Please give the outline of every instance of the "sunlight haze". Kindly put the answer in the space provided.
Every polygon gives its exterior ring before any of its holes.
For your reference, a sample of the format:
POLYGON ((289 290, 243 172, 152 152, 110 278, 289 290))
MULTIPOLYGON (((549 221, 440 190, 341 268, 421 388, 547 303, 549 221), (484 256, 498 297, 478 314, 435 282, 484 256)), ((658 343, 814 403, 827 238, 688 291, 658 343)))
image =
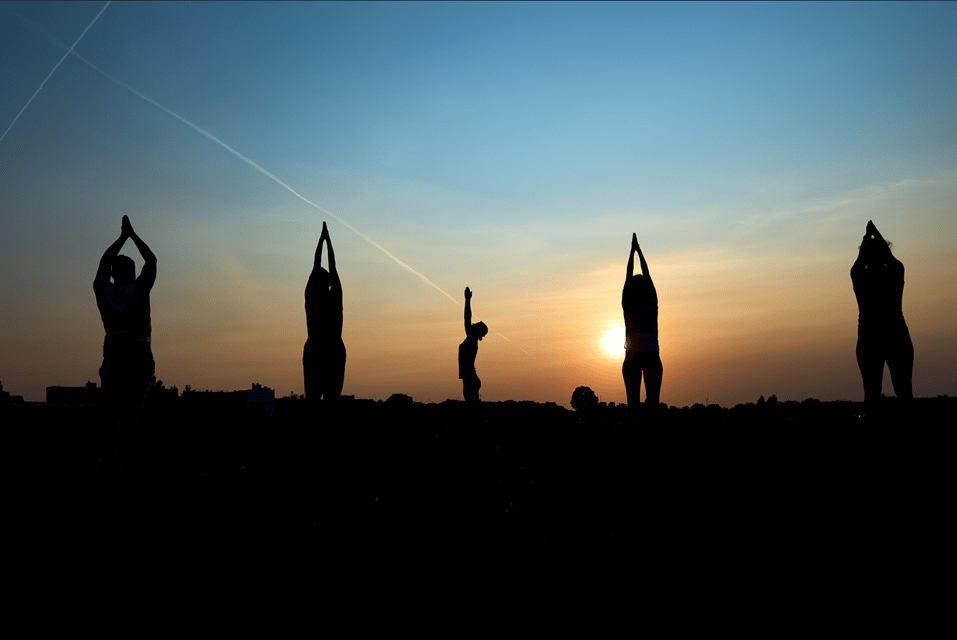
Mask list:
MULTIPOLYGON (((159 259, 152 295, 152 344, 157 376, 168 386, 233 390, 260 383, 282 395, 303 393, 304 291, 323 221, 328 223, 344 294, 343 338, 348 354, 343 394, 380 400, 400 392, 424 403, 463 397, 456 352, 463 339, 463 290, 470 286, 474 316, 490 327, 475 359, 483 400, 529 400, 569 405, 574 388, 587 385, 605 402, 624 403, 621 296, 632 233, 636 233, 658 291, 663 403, 680 406, 706 401, 728 406, 776 394, 780 400, 863 400, 863 389, 855 355, 858 311, 849 273, 868 220, 873 220, 906 268, 903 308, 915 349, 914 396, 957 394, 957 116, 957 4, 941 3, 110 3, 3 2, 0 10, 0 267, 0 380, 5 391, 43 401, 46 387, 98 383, 104 334, 91 287, 100 257, 118 235, 123 214, 159 259)), ((121 252, 144 264, 131 242, 121 252)), ((884 394, 894 394, 885 370, 884 394)))

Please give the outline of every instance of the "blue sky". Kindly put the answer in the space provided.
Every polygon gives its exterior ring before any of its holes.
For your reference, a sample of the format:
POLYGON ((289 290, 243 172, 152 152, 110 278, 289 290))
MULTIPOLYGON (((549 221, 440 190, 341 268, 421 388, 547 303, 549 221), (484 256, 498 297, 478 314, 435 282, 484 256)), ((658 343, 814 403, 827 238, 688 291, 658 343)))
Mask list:
MULTIPOLYGON (((467 284, 476 292, 475 310, 496 332, 483 343, 477 362, 485 398, 568 402, 574 387, 586 383, 607 400, 624 401, 619 361, 594 349, 609 323, 622 320, 619 299, 630 234, 637 232, 659 286, 665 378, 661 400, 680 406, 709 398, 727 405, 775 393, 782 399, 862 397, 853 349, 856 313, 848 272, 867 219, 874 219, 908 269, 904 311, 916 345, 915 390, 919 396, 956 392, 954 233, 957 175, 957 52, 954 3, 635 3, 631 4, 113 3, 74 48, 77 55, 216 137, 392 252, 457 299, 467 284)), ((4 273, 1 381, 14 392, 41 399, 45 385, 95 381, 102 333, 89 286, 98 260, 126 215, 161 259, 154 297, 154 349, 159 377, 182 388, 243 388, 253 381, 301 393, 302 294, 322 220, 329 220, 346 292, 347 393, 376 398, 402 391, 422 400, 461 396, 454 363, 462 310, 345 227, 174 118, 70 55, 0 142, 0 267, 4 273)), ((0 7, 0 127, 6 129, 65 51, 94 19, 102 3, 11 3, 0 7)))

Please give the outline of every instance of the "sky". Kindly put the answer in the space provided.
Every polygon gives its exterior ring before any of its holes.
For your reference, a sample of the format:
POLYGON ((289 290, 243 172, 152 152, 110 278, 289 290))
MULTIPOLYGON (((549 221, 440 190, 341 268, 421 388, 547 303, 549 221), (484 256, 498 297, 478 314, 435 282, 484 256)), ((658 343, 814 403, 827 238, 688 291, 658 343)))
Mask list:
MULTIPOLYGON (((463 290, 470 286, 474 315, 490 327, 475 360, 484 399, 569 403, 576 386, 589 386, 604 402, 625 402, 621 357, 602 348, 606 332, 623 323, 620 300, 632 235, 636 233, 658 291, 663 403, 748 403, 775 393, 780 400, 863 400, 855 354, 857 309, 849 274, 868 220, 873 220, 906 268, 903 310, 915 346, 914 395, 957 395, 957 3, 121 3, 5 2, 0 5, 0 315, 0 381, 7 392, 43 401, 46 387, 98 383, 104 333, 91 286, 100 257, 118 235, 123 214, 158 257, 158 276, 151 297, 155 374, 168 386, 233 390, 263 384, 282 396, 303 393, 304 291, 323 221, 328 222, 344 293, 344 340, 348 354, 343 394, 380 400, 401 392, 425 403, 462 398, 456 351, 463 338, 463 290)), ((122 252, 144 263, 130 242, 122 252)), ((894 394, 886 371, 884 393, 894 394)))

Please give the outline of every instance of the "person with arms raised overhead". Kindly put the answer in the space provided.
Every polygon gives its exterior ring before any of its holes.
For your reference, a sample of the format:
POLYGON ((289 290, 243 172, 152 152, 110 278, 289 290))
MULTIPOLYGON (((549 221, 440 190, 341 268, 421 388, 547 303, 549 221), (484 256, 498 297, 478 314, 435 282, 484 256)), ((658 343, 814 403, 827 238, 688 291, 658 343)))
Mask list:
POLYGON ((346 349, 342 339, 343 319, 343 295, 330 236, 325 221, 315 253, 314 265, 305 290, 305 306, 307 326, 307 340, 304 347, 303 367, 305 394, 307 401, 315 405, 322 399, 331 402, 339 399, 343 387, 346 358, 346 349), (329 272, 321 266, 323 242, 328 244, 329 272))
POLYGON ((663 371, 658 342, 658 302, 657 293, 644 257, 638 244, 636 235, 633 233, 626 278, 622 293, 622 307, 624 316, 626 337, 625 344, 625 357, 622 370, 626 391, 629 414, 633 422, 637 420, 640 401, 640 386, 644 374, 646 397, 645 404, 652 414, 657 414, 663 371), (634 256, 637 251, 642 273, 634 275, 634 256))
POLYGON ((103 392, 103 413, 107 427, 112 433, 114 453, 121 461, 126 459, 135 442, 141 413, 150 382, 156 368, 151 348, 151 317, 150 294, 157 275, 157 258, 146 244, 134 231, 127 216, 123 215, 120 236, 103 254, 93 284, 96 302, 105 330, 103 363, 99 371, 103 392), (118 254, 127 239, 132 239, 145 262, 140 274, 137 278, 133 259, 118 254))
POLYGON ((857 259, 851 269, 851 278, 859 309, 859 323, 856 355, 863 381, 866 412, 872 416, 878 415, 885 361, 889 369, 893 386, 898 399, 906 405, 912 398, 912 378, 914 349, 902 311, 902 299, 904 283, 904 265, 891 254, 890 244, 880 234, 873 222, 869 220, 857 259))
POLYGON ((475 364, 478 348, 478 341, 483 339, 488 332, 488 328, 484 322, 471 323, 472 313, 470 303, 472 293, 467 286, 465 292, 464 322, 466 338, 460 345, 458 354, 459 366, 459 377, 463 382, 463 394, 467 403, 474 406, 480 402, 479 391, 482 383, 476 373, 475 364))

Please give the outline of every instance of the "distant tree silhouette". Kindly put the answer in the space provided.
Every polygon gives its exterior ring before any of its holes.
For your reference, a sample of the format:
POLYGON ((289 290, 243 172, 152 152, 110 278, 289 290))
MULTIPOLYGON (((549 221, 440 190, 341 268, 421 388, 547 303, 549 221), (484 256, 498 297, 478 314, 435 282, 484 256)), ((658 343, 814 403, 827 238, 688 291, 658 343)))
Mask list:
POLYGON ((386 404, 393 405, 405 406, 409 406, 413 405, 413 398, 405 394, 399 393, 394 393, 386 400, 386 404))
POLYGON ((820 400, 815 398, 806 398, 801 404, 802 410, 805 417, 810 417, 817 416, 821 411, 822 406, 820 400))
POLYGON ((595 393, 588 386, 580 386, 574 390, 571 399, 571 405, 575 411, 585 413, 597 407, 599 400, 595 393))

